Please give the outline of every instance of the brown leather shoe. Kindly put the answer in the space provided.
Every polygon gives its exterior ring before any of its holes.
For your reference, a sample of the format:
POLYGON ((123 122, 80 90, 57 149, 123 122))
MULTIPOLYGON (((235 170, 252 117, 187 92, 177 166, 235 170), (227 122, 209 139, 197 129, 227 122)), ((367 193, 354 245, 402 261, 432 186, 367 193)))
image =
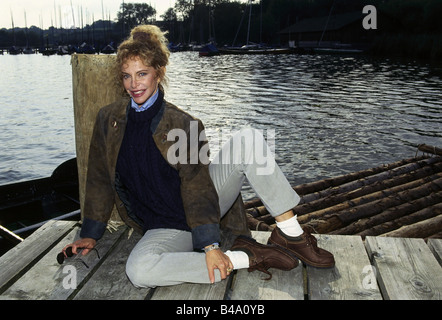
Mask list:
POLYGON ((235 241, 231 249, 233 251, 244 251, 249 257, 249 266, 248 271, 251 272, 255 270, 262 271, 270 276, 264 280, 270 280, 272 276, 268 269, 270 268, 274 268, 287 271, 297 267, 299 263, 297 259, 284 250, 277 246, 260 244, 253 239, 245 236, 239 236, 235 241))
POLYGON ((332 268, 335 264, 334 256, 329 252, 318 247, 316 238, 305 229, 304 232, 300 237, 292 237, 285 235, 277 226, 272 232, 270 237, 267 243, 282 247, 298 258, 307 265, 319 268, 332 268))

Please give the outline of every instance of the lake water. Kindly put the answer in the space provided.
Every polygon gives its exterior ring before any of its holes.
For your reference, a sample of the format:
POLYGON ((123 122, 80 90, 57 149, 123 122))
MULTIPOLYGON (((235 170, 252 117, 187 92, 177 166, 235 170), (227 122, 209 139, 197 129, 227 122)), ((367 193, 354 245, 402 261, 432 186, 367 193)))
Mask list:
MULTIPOLYGON (((442 81, 440 70, 424 63, 398 61, 355 56, 315 55, 223 56, 200 58, 196 52, 172 53, 168 69, 169 85, 166 91, 166 99, 201 119, 205 125, 214 154, 227 134, 246 126, 262 129, 265 134, 274 131, 274 152, 277 160, 290 182, 294 185, 373 167, 414 156, 417 145, 422 143, 442 147, 442 81)), ((70 56, 20 55, 16 56, 2 55, 0 59, 0 97, 1 101, 0 124, 0 184, 49 176, 59 164, 75 156, 75 143, 70 56)), ((247 186, 245 198, 250 196, 247 186)))

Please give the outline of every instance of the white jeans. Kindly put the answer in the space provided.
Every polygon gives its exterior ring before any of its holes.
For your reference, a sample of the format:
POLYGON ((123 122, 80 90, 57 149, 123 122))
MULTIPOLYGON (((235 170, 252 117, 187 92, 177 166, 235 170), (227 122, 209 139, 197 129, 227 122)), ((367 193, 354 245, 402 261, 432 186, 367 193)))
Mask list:
MULTIPOLYGON (((252 129, 243 129, 235 134, 221 149, 209 166, 209 171, 219 197, 221 219, 236 200, 243 184, 246 179, 272 216, 277 216, 291 209, 297 205, 300 199, 287 180, 281 170, 277 165, 265 140, 260 131, 252 129)), ((173 285, 185 282, 196 283, 210 283, 205 260, 205 254, 193 251, 191 232, 172 229, 154 229, 147 231, 131 252, 126 265, 126 272, 131 282, 138 287, 151 287, 173 285)), ((219 271, 215 270, 215 281, 221 281, 219 271)))

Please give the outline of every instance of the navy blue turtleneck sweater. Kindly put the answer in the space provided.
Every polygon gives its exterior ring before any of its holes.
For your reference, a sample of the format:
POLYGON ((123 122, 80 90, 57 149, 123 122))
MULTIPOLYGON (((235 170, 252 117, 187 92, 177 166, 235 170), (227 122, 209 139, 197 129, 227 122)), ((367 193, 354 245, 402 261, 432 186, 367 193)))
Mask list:
POLYGON ((150 229, 163 228, 170 228, 182 230, 191 230, 187 225, 180 190, 181 182, 177 171, 168 164, 156 146, 152 136, 151 127, 151 121, 160 109, 163 102, 164 94, 160 91, 157 99, 154 104, 145 111, 137 112, 131 107, 128 113, 128 120, 122 144, 119 153, 116 170, 119 174, 121 181, 129 191, 129 200, 131 209, 143 223, 144 232, 150 229))

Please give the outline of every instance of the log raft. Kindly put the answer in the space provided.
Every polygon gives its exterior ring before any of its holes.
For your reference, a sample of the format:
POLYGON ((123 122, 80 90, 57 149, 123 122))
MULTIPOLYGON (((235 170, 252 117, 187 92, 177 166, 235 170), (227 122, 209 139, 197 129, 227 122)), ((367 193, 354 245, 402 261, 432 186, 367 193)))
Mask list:
MULTIPOLYGON (((345 175, 296 186, 293 189, 302 197, 299 205, 294 210, 302 226, 311 228, 315 232, 321 234, 351 235, 370 236, 383 236, 415 238, 442 238, 442 149, 426 145, 419 145, 415 157, 345 175)), ((250 229, 262 231, 271 231, 274 227, 274 220, 259 200, 253 200, 245 203, 250 229)))

